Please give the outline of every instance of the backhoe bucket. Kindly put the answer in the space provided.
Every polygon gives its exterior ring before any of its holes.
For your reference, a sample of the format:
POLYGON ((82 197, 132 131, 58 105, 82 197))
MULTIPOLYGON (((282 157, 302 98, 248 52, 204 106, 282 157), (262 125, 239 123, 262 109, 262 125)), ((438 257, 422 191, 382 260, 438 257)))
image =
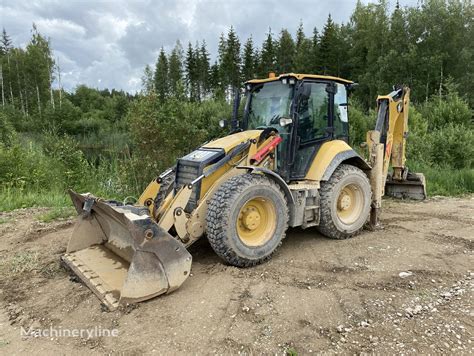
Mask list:
POLYGON ((192 258, 182 243, 174 238, 154 222, 147 213, 147 209, 104 201, 89 194, 79 194, 69 191, 71 198, 79 214, 77 223, 68 244, 66 254, 61 258, 67 265, 99 298, 112 311, 122 304, 140 302, 177 289, 189 276, 192 258))
POLYGON ((409 172, 406 179, 400 180, 395 180, 390 175, 387 179, 385 187, 385 195, 390 196, 401 199, 425 200, 427 196, 426 193, 426 183, 424 175, 421 173, 413 173, 409 172))

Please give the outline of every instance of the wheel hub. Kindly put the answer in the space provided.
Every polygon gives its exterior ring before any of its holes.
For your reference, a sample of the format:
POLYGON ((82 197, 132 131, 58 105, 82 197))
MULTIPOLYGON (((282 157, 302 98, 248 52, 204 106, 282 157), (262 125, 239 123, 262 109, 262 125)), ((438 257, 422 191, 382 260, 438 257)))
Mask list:
POLYGON ((341 210, 348 210, 350 207, 352 203, 352 200, 350 195, 344 192, 340 195, 338 202, 338 209, 341 210))
POLYGON ((354 223, 359 217, 364 205, 364 196, 362 190, 355 184, 348 184, 341 190, 337 199, 337 210, 336 212, 341 222, 348 225, 354 223))
POLYGON ((256 208, 252 207, 248 207, 250 208, 246 208, 242 215, 242 222, 245 228, 250 229, 248 230, 253 230, 257 229, 260 224, 261 218, 260 214, 256 208))
POLYGON ((260 197, 255 197, 257 198, 250 199, 241 209, 238 216, 237 227, 237 232, 242 242, 249 246, 259 246, 263 244, 271 238, 276 228, 277 215, 275 206, 270 200, 260 197))

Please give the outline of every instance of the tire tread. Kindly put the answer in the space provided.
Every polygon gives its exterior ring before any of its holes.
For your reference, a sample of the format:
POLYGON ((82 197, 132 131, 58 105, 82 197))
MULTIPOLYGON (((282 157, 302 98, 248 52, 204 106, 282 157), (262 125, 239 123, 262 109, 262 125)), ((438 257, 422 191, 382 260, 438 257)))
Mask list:
POLYGON ((226 237, 226 233, 229 228, 229 223, 231 211, 231 204, 247 187, 257 185, 264 185, 270 187, 282 196, 285 202, 285 217, 278 216, 279 219, 284 219, 282 240, 288 227, 288 209, 285 197, 279 186, 271 180, 263 176, 249 173, 241 175, 235 176, 224 182, 218 190, 214 194, 210 201, 206 218, 207 226, 207 237, 216 254, 230 264, 239 267, 251 267, 269 260, 280 245, 281 241, 275 249, 268 255, 257 259, 250 259, 237 255, 233 249, 227 242, 226 237))

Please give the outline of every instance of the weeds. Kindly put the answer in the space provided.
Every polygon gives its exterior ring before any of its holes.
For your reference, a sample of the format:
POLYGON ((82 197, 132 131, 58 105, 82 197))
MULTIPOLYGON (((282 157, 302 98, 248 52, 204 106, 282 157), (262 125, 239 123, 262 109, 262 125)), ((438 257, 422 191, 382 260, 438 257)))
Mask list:
POLYGON ((26 190, 18 188, 5 188, 0 190, 0 211, 10 211, 21 208, 34 207, 65 207, 71 205, 70 200, 64 191, 56 190, 47 191, 41 190, 26 190))
POLYGON ((23 251, 17 253, 9 259, 4 260, 0 263, 0 267, 3 271, 2 274, 11 276, 40 270, 40 265, 38 252, 30 251, 23 251))
POLYGON ((56 207, 44 214, 39 215, 37 218, 40 222, 48 223, 54 220, 61 219, 66 219, 70 217, 75 215, 75 209, 72 207, 56 207))
POLYGON ((437 195, 444 196, 460 196, 474 193, 474 169, 466 168, 460 169, 456 169, 449 167, 430 166, 422 164, 423 165, 414 165, 410 166, 410 170, 414 172, 419 172, 424 174, 426 179, 427 191, 428 196, 433 196, 437 195))

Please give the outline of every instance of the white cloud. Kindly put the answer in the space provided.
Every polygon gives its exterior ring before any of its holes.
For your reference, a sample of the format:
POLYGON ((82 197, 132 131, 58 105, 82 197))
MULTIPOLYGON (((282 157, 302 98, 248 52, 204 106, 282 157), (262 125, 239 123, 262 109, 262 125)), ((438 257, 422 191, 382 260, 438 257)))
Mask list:
MULTIPOLYGON (((1 0, 0 5, 0 27, 5 27, 16 45, 24 46, 29 41, 31 25, 35 22, 40 32, 51 39, 55 57, 59 58, 64 88, 70 90, 80 84, 101 88, 113 88, 135 91, 140 89, 140 78, 145 65, 154 63, 160 47, 170 50, 178 38, 185 47, 188 41, 194 43, 206 39, 212 58, 216 57, 218 37, 232 25, 243 42, 252 34, 257 45, 262 42, 269 27, 276 36, 283 27, 294 33, 301 19, 307 34, 311 35, 313 27, 321 29, 330 12, 335 22, 347 22, 357 0, 341 0, 323 1, 301 0, 288 1, 266 0, 255 1, 247 0, 155 0, 105 0, 101 1, 85 0, 78 1, 50 0, 1 0)), ((417 0, 404 0, 401 5, 416 5, 417 0)))

